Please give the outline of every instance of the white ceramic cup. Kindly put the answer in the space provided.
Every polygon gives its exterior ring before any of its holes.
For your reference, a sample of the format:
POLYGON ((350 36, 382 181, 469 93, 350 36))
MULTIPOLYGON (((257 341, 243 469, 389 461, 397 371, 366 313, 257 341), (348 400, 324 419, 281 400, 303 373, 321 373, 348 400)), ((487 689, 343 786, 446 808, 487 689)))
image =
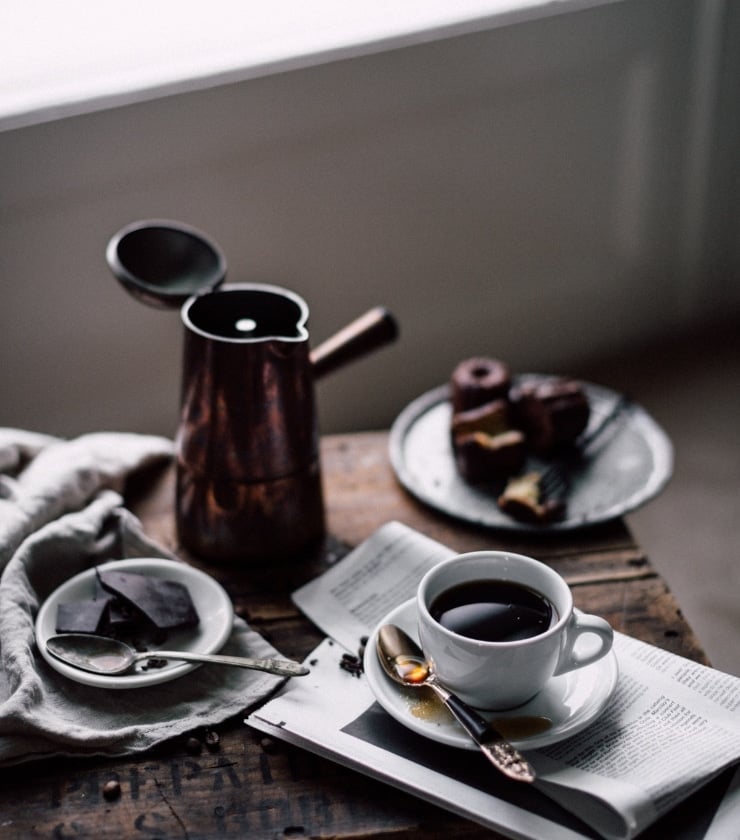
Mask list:
POLYGON ((613 643, 613 630, 603 618, 574 611, 571 591, 564 579, 544 563, 523 555, 497 551, 479 551, 456 556, 441 562, 426 573, 419 586, 417 594, 418 626, 421 645, 441 683, 471 705, 481 709, 507 709, 523 704, 540 691, 551 678, 594 662, 608 653, 613 643), (464 582, 499 580, 521 584, 545 597, 553 607, 556 615, 549 628, 537 635, 520 640, 499 642, 483 641, 460 635, 443 626, 429 613, 433 602, 443 592, 464 582))

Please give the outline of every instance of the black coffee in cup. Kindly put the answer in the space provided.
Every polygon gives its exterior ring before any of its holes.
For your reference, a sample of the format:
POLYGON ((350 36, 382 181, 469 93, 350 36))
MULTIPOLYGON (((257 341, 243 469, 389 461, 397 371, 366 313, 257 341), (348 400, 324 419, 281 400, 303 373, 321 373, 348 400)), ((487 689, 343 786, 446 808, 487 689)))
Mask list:
POLYGON ((459 635, 485 642, 510 642, 534 637, 544 632, 557 621, 557 613, 549 600, 539 593, 522 584, 501 580, 473 580, 456 585, 442 592, 432 601, 429 611, 433 618, 447 629, 459 635))

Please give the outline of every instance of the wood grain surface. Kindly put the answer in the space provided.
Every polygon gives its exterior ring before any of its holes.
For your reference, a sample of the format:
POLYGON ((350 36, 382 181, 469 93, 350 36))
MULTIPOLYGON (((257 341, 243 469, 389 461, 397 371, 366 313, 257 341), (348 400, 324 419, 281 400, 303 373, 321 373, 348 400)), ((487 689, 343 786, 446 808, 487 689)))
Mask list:
MULTIPOLYGON (((294 747, 267 738, 243 725, 243 714, 217 728, 218 746, 197 753, 184 737, 141 756, 116 759, 59 759, 0 770, 0 838, 123 838, 127 837, 218 838, 342 838, 384 840, 407 838, 494 838, 496 834, 397 790, 294 747), (109 800, 103 788, 111 780, 119 782, 119 794, 109 800)), ((173 468, 137 475, 126 491, 129 504, 140 517, 148 534, 221 581, 233 599, 236 611, 289 658, 303 658, 322 640, 322 634, 296 611, 289 598, 292 590, 321 572, 388 520, 400 521, 459 551, 501 547, 535 556, 551 565, 569 581, 578 607, 604 616, 618 630, 705 664, 705 656, 670 591, 620 520, 587 530, 552 536, 503 534, 461 524, 418 503, 398 485, 389 463, 386 432, 330 436, 322 440, 322 462, 329 535, 320 549, 296 561, 266 568, 212 567, 178 549, 173 515, 174 479, 173 468)), ((192 734, 203 745, 206 729, 192 734)))

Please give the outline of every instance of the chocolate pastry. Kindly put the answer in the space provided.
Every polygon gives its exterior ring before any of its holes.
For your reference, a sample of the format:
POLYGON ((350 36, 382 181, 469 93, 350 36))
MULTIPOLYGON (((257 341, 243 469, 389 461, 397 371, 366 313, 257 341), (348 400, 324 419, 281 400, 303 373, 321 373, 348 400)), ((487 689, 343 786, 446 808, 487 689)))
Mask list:
POLYGON ((511 384, 510 370, 506 364, 496 359, 485 357, 473 357, 459 363, 453 371, 450 382, 451 400, 454 412, 466 411, 497 399, 506 398, 511 384))
POLYGON ((497 501, 499 508, 505 513, 517 520, 537 524, 544 524, 562 519, 565 514, 566 506, 562 499, 544 497, 540 484, 541 475, 537 472, 529 472, 510 479, 504 491, 499 497, 497 501))
POLYGON ((522 468, 526 456, 524 436, 519 430, 512 429, 510 419, 510 406, 506 399, 496 399, 481 406, 465 411, 453 413, 451 424, 452 443, 458 470, 467 481, 474 482, 492 481, 508 476, 522 468))
POLYGON ((590 412, 589 402, 580 383, 571 380, 554 379, 535 382, 527 382, 513 389, 511 395, 515 424, 524 431, 530 448, 538 453, 545 453, 557 447, 573 443, 584 430, 588 423, 590 412))
POLYGON ((522 469, 526 456, 525 437, 519 430, 511 429, 490 436, 484 432, 472 432, 461 435, 456 439, 454 447, 457 468, 463 478, 472 483, 491 481, 511 475, 522 469))
POLYGON ((497 399, 472 409, 453 413, 451 424, 451 433, 454 441, 464 435, 476 432, 482 432, 488 435, 496 435, 511 429, 510 405, 507 400, 497 399))

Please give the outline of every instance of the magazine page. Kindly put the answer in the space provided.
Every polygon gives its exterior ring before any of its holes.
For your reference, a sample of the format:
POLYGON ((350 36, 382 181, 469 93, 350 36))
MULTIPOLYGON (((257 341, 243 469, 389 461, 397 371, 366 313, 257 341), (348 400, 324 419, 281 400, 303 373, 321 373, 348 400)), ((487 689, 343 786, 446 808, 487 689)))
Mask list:
MULTIPOLYGON (((623 838, 633 837, 724 769, 740 761, 740 680, 617 633, 614 647, 619 669, 618 686, 605 712, 586 729, 562 741, 526 754, 538 772, 537 789, 580 815, 604 837, 623 838)), ((320 577, 293 593, 296 605, 329 636, 351 652, 393 608, 413 597, 420 578, 430 566, 454 552, 395 521, 380 528, 364 543, 320 577)))

